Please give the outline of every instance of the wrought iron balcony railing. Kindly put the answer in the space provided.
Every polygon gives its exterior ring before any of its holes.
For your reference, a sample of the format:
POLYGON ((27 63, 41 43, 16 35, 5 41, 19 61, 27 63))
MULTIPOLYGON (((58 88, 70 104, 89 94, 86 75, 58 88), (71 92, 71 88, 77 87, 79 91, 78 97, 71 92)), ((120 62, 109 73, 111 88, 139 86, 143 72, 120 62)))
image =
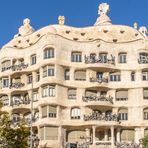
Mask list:
POLYGON ((23 100, 19 98, 18 99, 12 102, 11 101, 11 106, 18 106, 24 104, 25 105, 30 104, 30 100, 23 100))
POLYGON ((9 87, 10 89, 13 88, 17 88, 17 89, 22 87, 26 84, 19 82, 15 83, 11 83, 9 87))
POLYGON ((123 142, 119 143, 116 143, 117 148, 140 148, 140 143, 138 144, 139 143, 129 142, 123 142))
POLYGON ((113 103, 113 97, 109 96, 108 97, 103 95, 99 96, 83 96, 82 99, 84 102, 94 101, 107 102, 113 103))
POLYGON ((2 67, 2 71, 1 69, 2 73, 4 71, 10 70, 15 71, 22 71, 20 70, 25 69, 29 66, 27 65, 29 64, 21 63, 17 65, 13 65, 8 67, 2 67))
POLYGON ((92 56, 87 56, 85 55, 84 59, 85 57, 85 62, 86 64, 90 64, 93 63, 91 64, 98 63, 102 63, 115 64, 115 56, 111 55, 110 54, 110 58, 107 57, 105 58, 101 56, 98 56, 98 57, 94 55, 92 56))
POLYGON ((119 121, 119 119, 117 115, 115 114, 111 114, 107 115, 96 112, 91 113, 93 114, 88 115, 84 115, 84 121, 96 121, 94 120, 103 121, 119 121))
POLYGON ((91 77, 90 80, 90 82, 95 82, 102 83, 105 82, 103 83, 108 83, 108 77, 101 78, 97 78, 91 77))
POLYGON ((141 64, 148 64, 148 56, 140 56, 139 60, 138 58, 138 63, 141 64))

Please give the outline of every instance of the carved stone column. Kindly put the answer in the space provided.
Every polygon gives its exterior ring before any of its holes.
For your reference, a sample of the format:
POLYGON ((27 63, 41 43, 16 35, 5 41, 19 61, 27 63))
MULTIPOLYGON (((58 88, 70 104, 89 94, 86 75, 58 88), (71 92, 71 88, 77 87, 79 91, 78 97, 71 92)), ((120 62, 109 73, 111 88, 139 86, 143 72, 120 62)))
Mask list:
POLYGON ((104 131, 105 139, 104 137, 105 141, 108 141, 108 129, 105 129, 104 131))
POLYGON ((117 142, 121 143, 120 142, 121 140, 120 136, 121 128, 117 128, 117 134, 116 132, 117 142))
POLYGON ((114 146, 114 127, 111 127, 111 146, 114 146))
POLYGON ((93 145, 95 145, 96 139, 95 141, 96 136, 95 131, 96 133, 96 126, 92 126, 93 134, 93 145))

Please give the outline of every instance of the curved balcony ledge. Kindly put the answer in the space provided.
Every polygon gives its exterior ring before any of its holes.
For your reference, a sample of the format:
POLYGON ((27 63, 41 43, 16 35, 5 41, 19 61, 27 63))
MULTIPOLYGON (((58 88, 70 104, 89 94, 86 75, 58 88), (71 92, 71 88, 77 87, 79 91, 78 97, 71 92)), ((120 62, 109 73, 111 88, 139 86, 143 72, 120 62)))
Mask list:
POLYGON ((115 125, 119 126, 121 124, 119 122, 115 121, 94 121, 96 120, 92 121, 85 121, 82 119, 77 120, 71 119, 73 120, 67 119, 66 119, 62 121, 62 125, 67 126, 74 126, 72 125, 77 126, 87 126, 91 125, 102 126, 114 126, 112 125, 117 126, 115 125))
POLYGON ((37 107, 49 104, 58 105, 65 106, 64 102, 62 101, 64 100, 59 101, 58 98, 59 97, 54 96, 56 97, 52 96, 50 97, 43 97, 38 100, 38 102, 36 102, 36 105, 37 107))
POLYGON ((58 117, 54 118, 46 117, 48 118, 39 118, 35 123, 35 124, 40 126, 47 125, 52 125, 57 126, 61 125, 61 121, 58 117))

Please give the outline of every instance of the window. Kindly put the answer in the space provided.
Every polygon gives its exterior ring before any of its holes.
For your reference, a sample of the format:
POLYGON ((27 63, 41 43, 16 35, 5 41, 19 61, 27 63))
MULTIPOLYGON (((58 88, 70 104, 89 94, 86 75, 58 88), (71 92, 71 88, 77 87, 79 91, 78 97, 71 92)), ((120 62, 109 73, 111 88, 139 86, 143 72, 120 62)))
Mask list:
POLYGON ((127 58, 127 54, 125 53, 119 53, 119 63, 127 63, 127 59, 125 58, 127 58))
POLYGON ((143 71, 142 74, 142 79, 143 81, 147 81, 148 79, 148 72, 147 71, 143 71))
POLYGON ((31 56, 31 65, 37 64, 36 63, 36 54, 35 54, 31 56))
POLYGON ((143 112, 144 120, 148 120, 148 108, 147 108, 143 110, 143 112))
POLYGON ((144 64, 148 63, 148 53, 142 52, 144 53, 139 53, 139 57, 138 61, 140 64, 144 64))
POLYGON ((40 139, 43 140, 58 140, 58 134, 59 136, 58 131, 58 127, 44 126, 45 127, 40 127, 40 139))
POLYGON ((99 56, 101 63, 107 63, 107 53, 100 53, 99 56))
POLYGON ((54 66, 48 66, 48 76, 54 76, 54 66))
POLYGON ((119 72, 115 73, 110 73, 110 81, 121 81, 121 77, 119 72))
POLYGON ((87 97, 96 97, 97 95, 97 91, 93 90, 86 90, 85 95, 87 97))
POLYGON ((119 120, 128 120, 128 110, 126 109, 120 109, 119 112, 119 120))
POLYGON ((71 59, 72 62, 82 62, 82 53, 80 52, 72 52, 71 59))
POLYGON ((12 114, 12 119, 13 123, 19 122, 20 120, 20 115, 18 114, 12 114))
POLYGON ((135 72, 131 72, 131 81, 135 81, 135 72))
POLYGON ((102 80, 103 78, 103 73, 101 72, 97 72, 96 75, 97 79, 98 79, 102 80))
POLYGON ((118 90, 120 91, 116 91, 116 101, 124 101, 128 100, 128 91, 126 90, 118 90))
POLYGON ((9 60, 2 62, 1 66, 1 70, 2 72, 10 69, 11 67, 11 61, 9 60))
POLYGON ((84 81, 86 80, 86 71, 75 71, 74 78, 75 76, 75 80, 84 81))
POLYGON ((76 89, 69 89, 68 92, 68 99, 72 99, 73 100, 74 99, 75 101, 76 97, 76 89))
POLYGON ((43 106, 41 110, 42 112, 42 118, 47 118, 47 112, 48 106, 43 106))
POLYGON ((46 105, 48 106, 43 106, 42 109, 42 118, 47 118, 48 117, 52 118, 56 118, 57 112, 57 110, 55 106, 54 106, 46 105))
POLYGON ((38 91, 33 91, 33 100, 34 102, 38 101, 39 97, 38 91))
POLYGON ((148 100, 148 89, 144 89, 143 92, 143 98, 148 100))
POLYGON ((55 95, 55 87, 53 86, 45 86, 47 87, 43 87, 43 97, 54 97, 55 95))
POLYGON ((27 74, 27 82, 28 84, 32 83, 33 78, 32 75, 33 74, 29 74, 28 76, 27 74))
POLYGON ((54 58, 54 49, 52 48, 46 48, 44 51, 44 59, 53 58, 54 58))
POLYGON ((40 80, 40 73, 38 72, 36 72, 36 81, 39 82, 40 80))
POLYGON ((81 143, 83 139, 80 138, 82 137, 86 137, 86 131, 82 129, 78 130, 72 130, 68 131, 67 129, 67 140, 69 144, 67 148, 77 148, 77 146, 76 142, 80 142, 81 143))
POLYGON ((2 87, 4 88, 9 87, 9 79, 7 78, 2 78, 2 87))
POLYGON ((48 66, 50 65, 43 67, 43 78, 49 76, 54 76, 54 66, 48 66))
POLYGON ((135 130, 133 129, 122 129, 121 132, 121 142, 133 142, 135 138, 135 130))
POLYGON ((65 80, 70 80, 70 70, 69 69, 65 69, 65 80))
POLYGON ((71 111, 71 119, 80 119, 80 108, 72 108, 71 111))
POLYGON ((56 116, 57 113, 57 110, 55 106, 49 106, 48 113, 48 117, 52 118, 56 118, 57 114, 56 116))

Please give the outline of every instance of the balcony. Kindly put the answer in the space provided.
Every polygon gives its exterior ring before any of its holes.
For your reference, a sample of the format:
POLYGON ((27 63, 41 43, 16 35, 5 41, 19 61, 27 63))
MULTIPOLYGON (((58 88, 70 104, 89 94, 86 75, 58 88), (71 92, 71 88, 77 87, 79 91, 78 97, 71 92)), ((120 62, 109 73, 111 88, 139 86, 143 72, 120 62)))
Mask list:
POLYGON ((15 98, 15 99, 11 104, 11 106, 17 106, 22 105, 26 105, 30 104, 30 100, 23 100, 20 98, 15 98))
POLYGON ((115 57, 112 55, 110 55, 110 58, 106 57, 106 58, 101 57, 103 56, 99 56, 97 57, 96 55, 90 56, 86 56, 85 54, 84 60, 85 58, 85 63, 88 64, 101 63, 113 64, 114 66, 115 62, 115 57))
POLYGON ((106 115, 98 112, 96 112, 95 111, 89 115, 84 115, 84 121, 119 121, 119 119, 117 115, 115 114, 110 114, 106 115))
POLYGON ((21 63, 17 65, 13 65, 8 67, 2 67, 1 73, 2 72, 9 70, 16 71, 20 71, 27 68, 28 66, 28 64, 22 63, 21 63))
POLYGON ((17 83, 11 83, 9 87, 11 89, 12 88, 16 88, 17 89, 22 87, 26 84, 19 82, 15 82, 17 83))
POLYGON ((95 82, 102 83, 105 82, 103 83, 108 83, 108 77, 101 78, 97 78, 91 77, 90 80, 90 82, 95 82))
POLYGON ((113 104, 113 97, 109 96, 108 97, 106 96, 100 95, 102 96, 83 96, 82 99, 84 102, 89 102, 94 101, 98 102, 96 101, 100 102, 98 101, 103 102, 111 102, 109 103, 113 104))

